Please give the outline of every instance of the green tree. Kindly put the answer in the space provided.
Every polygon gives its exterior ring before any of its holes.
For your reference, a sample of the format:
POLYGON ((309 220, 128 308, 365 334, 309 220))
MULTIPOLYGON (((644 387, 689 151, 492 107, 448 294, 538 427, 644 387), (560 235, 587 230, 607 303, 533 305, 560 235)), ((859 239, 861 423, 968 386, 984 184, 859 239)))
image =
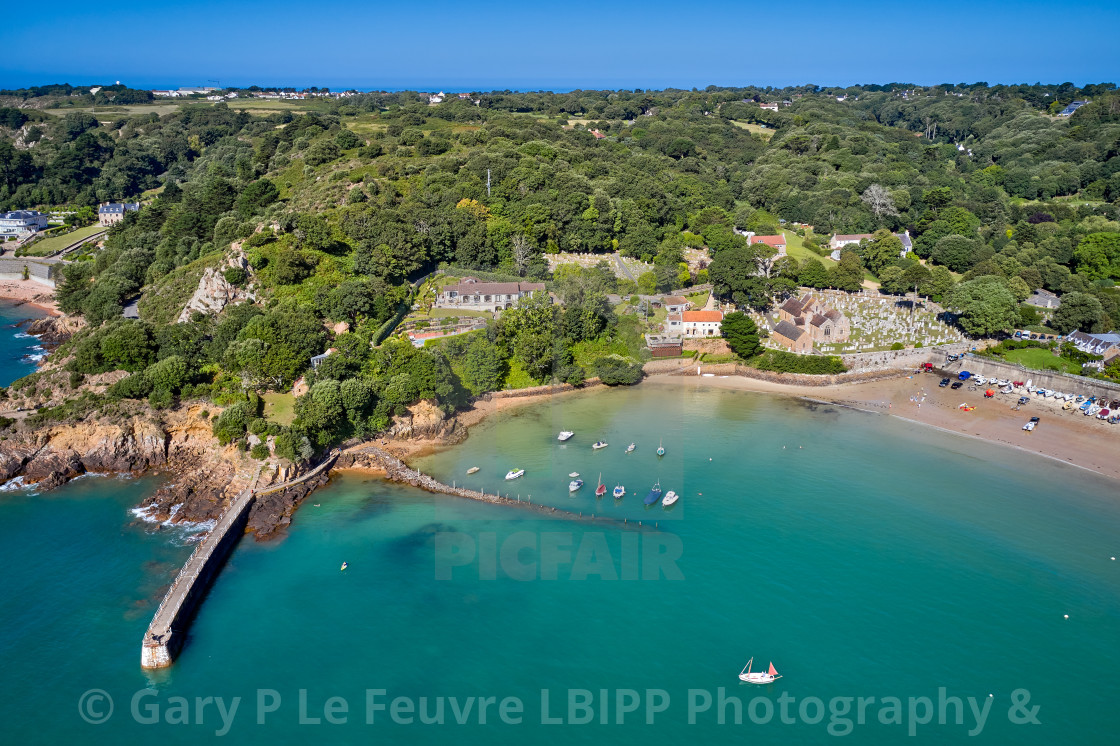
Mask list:
POLYGON ((877 276, 885 267, 898 261, 902 251, 902 244, 900 238, 886 230, 879 230, 873 236, 861 249, 863 263, 871 273, 877 276))
POLYGON ((945 296, 945 305, 960 313, 959 323, 966 333, 973 337, 986 337, 1014 326, 1019 319, 1018 305, 1003 279, 995 276, 983 276, 957 285, 945 296))
POLYGON ((757 325, 751 317, 744 313, 736 311, 725 315, 721 324, 721 334, 735 354, 744 359, 752 357, 760 351, 760 343, 757 325))
POLYGON ((1062 295, 1060 305, 1052 314, 1050 324, 1053 328, 1064 334, 1077 330, 1089 332, 1096 331, 1103 313, 1103 307, 1100 301, 1095 297, 1086 293, 1072 292, 1062 295))
POLYGON ((642 379, 643 373, 641 364, 616 355, 599 357, 593 362, 593 367, 602 383, 613 386, 618 385, 632 385, 637 383, 642 379))

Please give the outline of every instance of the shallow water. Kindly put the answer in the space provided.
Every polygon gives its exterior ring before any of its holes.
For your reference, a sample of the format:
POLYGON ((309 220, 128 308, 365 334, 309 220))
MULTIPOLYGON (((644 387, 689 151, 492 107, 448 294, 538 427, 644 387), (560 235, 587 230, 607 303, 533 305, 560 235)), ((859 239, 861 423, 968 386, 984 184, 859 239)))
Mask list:
POLYGON ((47 496, 0 494, 0 559, 3 563, 0 714, 13 742, 186 742, 213 737, 223 723, 212 703, 197 709, 194 697, 242 697, 228 735, 248 743, 364 742, 473 743, 555 741, 582 743, 821 743, 843 722, 844 697, 877 697, 850 738, 857 743, 896 743, 913 723, 920 742, 955 742, 977 726, 966 699, 994 697, 979 740, 995 743, 1112 743, 1120 612, 1120 515, 1115 484, 1080 470, 885 417, 743 392, 643 387, 625 391, 599 391, 503 413, 475 428, 465 443, 418 463, 437 477, 623 522, 579 522, 421 492, 354 475, 337 478, 303 504, 281 542, 243 541, 211 590, 174 668, 148 676, 139 669, 139 640, 165 586, 191 549, 183 530, 134 524, 129 510, 154 483, 86 478, 47 496), (458 726, 446 701, 444 725, 393 724, 385 711, 366 724, 367 689, 407 697, 511 697, 524 704, 523 723, 503 724, 494 705, 482 727, 476 709, 458 726), (720 693, 743 701, 744 725, 717 724, 715 707, 688 723, 689 689, 720 693), (587 689, 596 700, 591 724, 542 725, 543 717, 568 718, 568 691, 587 689), (116 704, 108 723, 90 726, 77 710, 84 691, 103 688, 116 704), (740 684, 735 675, 752 655, 756 671, 772 660, 784 677, 769 687, 740 684), (965 700, 962 724, 937 725, 939 688, 965 700), (1013 725, 1008 716, 1015 690, 1027 690, 1041 724, 1013 725), (643 506, 641 498, 657 479, 683 496, 673 509, 643 506), (666 690, 666 709, 645 726, 646 689, 666 690), (901 698, 903 725, 879 723, 883 697, 901 698), (600 470, 608 487, 622 481, 630 492, 621 501, 592 495, 600 470), (749 704, 761 696, 775 708, 769 724, 751 723, 749 704), (330 696, 348 704, 345 724, 330 724, 322 711, 330 696), (616 725, 615 697, 641 696, 640 708, 616 725), (175 696, 189 697, 190 725, 167 721, 175 696), (573 496, 566 491, 570 471, 579 471, 588 484, 573 496), (788 725, 779 720, 782 693, 794 698, 788 725), (918 725, 925 703, 908 698, 931 697, 933 722, 918 725), (501 477, 515 465, 528 473, 510 484, 501 477), (566 445, 554 440, 561 428, 577 431, 566 445), (160 707, 158 724, 141 724, 154 706, 160 707), (611 705, 601 723, 600 689, 611 705), (610 447, 591 452, 598 437, 610 447))

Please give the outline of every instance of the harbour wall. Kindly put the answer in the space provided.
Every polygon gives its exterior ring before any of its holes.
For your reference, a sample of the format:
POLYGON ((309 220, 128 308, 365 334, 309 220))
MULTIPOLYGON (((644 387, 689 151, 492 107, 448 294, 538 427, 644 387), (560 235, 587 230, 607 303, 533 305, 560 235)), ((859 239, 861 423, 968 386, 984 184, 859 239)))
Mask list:
POLYGON ((1032 370, 1016 364, 991 358, 970 354, 959 360, 938 365, 939 369, 950 375, 955 376, 964 369, 975 375, 1015 381, 1024 381, 1031 380, 1033 389, 1045 388, 1064 393, 1069 393, 1100 398, 1116 399, 1120 398, 1120 384, 1107 381, 1053 371, 1032 370))

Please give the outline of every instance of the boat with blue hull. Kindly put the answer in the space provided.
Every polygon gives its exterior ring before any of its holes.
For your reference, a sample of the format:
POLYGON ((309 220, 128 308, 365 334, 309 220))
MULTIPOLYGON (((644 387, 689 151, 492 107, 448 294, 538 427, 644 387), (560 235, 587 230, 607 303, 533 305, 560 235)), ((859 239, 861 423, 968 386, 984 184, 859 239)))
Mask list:
POLYGON ((644 499, 644 505, 651 505, 659 501, 662 496, 662 490, 658 481, 653 487, 644 499))

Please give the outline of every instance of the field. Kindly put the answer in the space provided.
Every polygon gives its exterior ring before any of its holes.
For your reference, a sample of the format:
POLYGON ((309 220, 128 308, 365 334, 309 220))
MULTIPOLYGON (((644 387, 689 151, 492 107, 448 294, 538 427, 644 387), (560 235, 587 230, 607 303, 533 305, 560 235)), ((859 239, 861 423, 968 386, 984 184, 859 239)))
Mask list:
POLYGON ((92 114, 103 122, 111 122, 118 118, 134 116, 140 114, 154 113, 158 116, 174 113, 184 106, 212 106, 222 102, 235 110, 243 110, 251 114, 265 115, 287 111, 313 111, 328 112, 332 107, 334 99, 290 100, 269 100, 245 98, 216 102, 192 99, 174 100, 161 100, 148 104, 89 106, 62 106, 44 109, 45 113, 60 117, 72 112, 78 111, 92 114))
POLYGON ((1002 359, 1012 363, 1016 363, 1033 370, 1053 370, 1075 374, 1081 374, 1081 365, 1055 356, 1050 350, 1041 348, 1025 348, 1014 350, 1009 350, 1001 354, 1002 359))
POLYGON ((66 234, 48 237, 31 244, 23 253, 29 256, 48 256, 59 251, 80 240, 105 230, 106 229, 98 224, 94 224, 66 234))
POLYGON ((732 124, 737 127, 744 129, 754 134, 760 135, 763 139, 768 141, 773 135, 775 130, 754 123, 732 120, 732 124))
POLYGON ((787 230, 783 230, 781 235, 785 236, 787 245, 786 251, 788 256, 797 259, 800 263, 810 258, 819 260, 827 268, 837 263, 827 256, 821 256, 805 246, 802 237, 791 231, 787 230))
POLYGON ((295 397, 290 393, 264 393, 261 397, 264 403, 264 417, 271 422, 287 426, 294 420, 294 403, 295 397))

